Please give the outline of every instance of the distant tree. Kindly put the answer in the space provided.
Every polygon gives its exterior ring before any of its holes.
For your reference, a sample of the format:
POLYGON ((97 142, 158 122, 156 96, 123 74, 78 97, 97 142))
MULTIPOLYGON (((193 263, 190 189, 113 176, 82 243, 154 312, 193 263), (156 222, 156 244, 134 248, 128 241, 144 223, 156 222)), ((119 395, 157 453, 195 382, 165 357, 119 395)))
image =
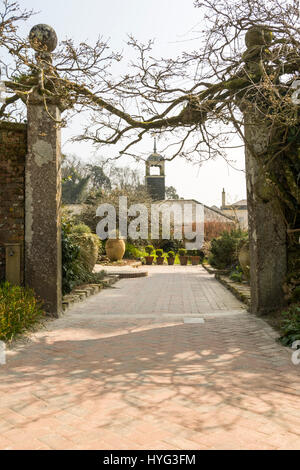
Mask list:
POLYGON ((85 199, 87 195, 87 189, 90 179, 90 175, 85 173, 85 169, 81 162, 74 156, 63 156, 62 171, 62 199, 63 203, 67 204, 82 203, 85 199))
POLYGON ((179 194, 178 196, 177 191, 175 187, 171 186, 167 186, 165 191, 166 199, 179 199, 179 194))
POLYGON ((111 183, 110 179, 104 172, 103 167, 98 165, 88 164, 87 166, 86 164, 86 169, 89 175, 89 183, 91 187, 91 189, 97 190, 102 189, 106 190, 111 189, 111 183))
POLYGON ((62 175, 63 179, 62 184, 62 195, 63 203, 69 204, 76 203, 83 203, 88 199, 93 198, 104 191, 111 190, 111 185, 110 178, 105 173, 102 165, 88 164, 82 163, 77 156, 63 156, 62 171, 62 175))
POLYGON ((131 188, 138 188, 145 185, 142 184, 141 175, 140 171, 135 169, 128 166, 123 167, 119 167, 112 164, 109 171, 109 175, 112 187, 118 188, 122 188, 122 189, 130 187, 131 188))

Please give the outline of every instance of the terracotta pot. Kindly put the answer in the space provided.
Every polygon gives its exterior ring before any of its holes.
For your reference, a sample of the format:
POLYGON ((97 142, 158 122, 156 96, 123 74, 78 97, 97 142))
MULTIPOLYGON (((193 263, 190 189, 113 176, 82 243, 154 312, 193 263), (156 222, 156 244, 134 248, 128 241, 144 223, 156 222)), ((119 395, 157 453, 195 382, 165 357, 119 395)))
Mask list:
POLYGON ((111 261, 117 261, 122 259, 125 253, 125 248, 126 248, 124 240, 120 239, 108 239, 106 242, 105 247, 106 253, 108 257, 111 261))
POLYGON ((188 259, 188 257, 186 256, 181 256, 179 257, 180 261, 180 263, 183 267, 183 265, 187 265, 188 259))
POLYGON ((167 261, 168 261, 168 265, 174 265, 175 259, 176 258, 168 258, 167 261))
POLYGON ((191 264, 194 265, 198 265, 200 262, 200 256, 192 256, 190 257, 191 261, 191 264))
POLYGON ((152 265, 154 258, 153 256, 145 256, 146 264, 147 265, 152 265))
POLYGON ((164 261, 164 257, 157 257, 156 260, 157 265, 163 265, 164 261))

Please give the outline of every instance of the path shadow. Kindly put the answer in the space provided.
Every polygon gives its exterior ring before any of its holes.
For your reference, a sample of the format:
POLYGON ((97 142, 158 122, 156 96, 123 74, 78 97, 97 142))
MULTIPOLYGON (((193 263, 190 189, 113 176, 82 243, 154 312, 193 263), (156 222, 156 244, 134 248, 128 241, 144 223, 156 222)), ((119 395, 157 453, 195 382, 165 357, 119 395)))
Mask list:
MULTIPOLYGON (((221 319, 207 322, 203 325, 146 325, 144 330, 136 331, 136 325, 119 334, 120 323, 110 326, 109 337, 92 337, 52 342, 48 340, 46 334, 21 348, 1 371, 3 373, 1 391, 15 387, 15 391, 23 391, 25 399, 18 404, 18 410, 25 416, 38 397, 50 404, 59 402, 62 409, 67 410, 88 402, 105 403, 107 399, 115 396, 117 405, 106 416, 105 426, 110 426, 128 409, 137 411, 144 415, 151 414, 169 419, 174 405, 183 411, 173 418, 179 425, 188 426, 198 432, 209 429, 233 429, 246 411, 262 419, 272 418, 279 430, 295 432, 295 425, 287 420, 281 399, 296 409, 299 404, 299 397, 292 388, 288 388, 290 376, 296 382, 299 378, 299 370, 291 366, 287 360, 283 368, 272 364, 272 358, 262 350, 255 350, 256 342, 252 339, 258 326, 241 317, 238 333, 235 319, 227 318, 223 328, 221 319), (228 417, 224 421, 224 405, 228 417), (231 336, 231 329, 234 324, 235 334, 231 336), (207 425, 206 412, 211 417, 207 425), (276 386, 280 380, 281 388, 276 386)), ((29 423, 40 416, 29 416, 29 423)), ((43 415, 54 413, 46 408, 43 415)))

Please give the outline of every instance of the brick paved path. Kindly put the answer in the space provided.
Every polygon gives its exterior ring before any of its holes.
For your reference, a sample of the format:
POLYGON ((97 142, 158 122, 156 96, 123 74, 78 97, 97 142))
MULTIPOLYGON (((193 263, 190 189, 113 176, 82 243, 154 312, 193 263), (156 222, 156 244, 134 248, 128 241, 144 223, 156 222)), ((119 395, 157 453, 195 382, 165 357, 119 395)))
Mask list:
POLYGON ((6 366, 0 366, 0 449, 278 449, 300 449, 300 366, 292 365, 290 352, 274 342, 275 333, 261 320, 247 314, 237 300, 200 267, 149 267, 149 278, 121 280, 113 289, 107 290, 74 307, 61 319, 48 322, 47 328, 32 336, 29 342, 15 346, 8 354, 6 366), (183 320, 202 316, 206 323, 190 324, 183 320))

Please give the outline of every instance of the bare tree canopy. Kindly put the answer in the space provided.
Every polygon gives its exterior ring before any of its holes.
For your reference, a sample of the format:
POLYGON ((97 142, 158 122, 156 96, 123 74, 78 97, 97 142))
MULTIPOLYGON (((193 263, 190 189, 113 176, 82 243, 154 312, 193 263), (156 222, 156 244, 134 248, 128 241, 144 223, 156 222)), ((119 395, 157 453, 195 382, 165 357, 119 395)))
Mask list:
POLYGON ((91 121, 78 140, 89 140, 100 145, 115 144, 123 139, 125 145, 120 153, 134 155, 134 145, 140 141, 146 132, 164 133, 166 138, 170 132, 178 137, 177 143, 171 142, 169 159, 179 155, 187 157, 191 154, 200 151, 208 156, 223 152, 230 135, 237 130, 242 135, 242 117, 240 109, 250 103, 258 107, 271 122, 282 126, 299 125, 298 117, 291 99, 293 92, 291 85, 299 76, 299 6, 297 1, 291 0, 284 2, 277 0, 262 2, 258 0, 196 0, 195 5, 201 19, 196 50, 169 59, 153 58, 152 53, 153 40, 143 45, 131 36, 127 45, 135 50, 136 58, 126 75, 115 78, 112 74, 113 62, 122 60, 121 55, 110 51, 107 43, 101 38, 92 46, 86 43, 76 46, 72 40, 64 40, 53 54, 53 61, 47 53, 36 61, 28 40, 20 38, 17 33, 18 22, 27 19, 33 12, 20 12, 17 3, 4 0, 1 18, 0 45, 8 51, 13 60, 6 72, 7 78, 4 85, 14 93, 2 107, 1 114, 5 116, 8 106, 18 98, 25 102, 30 94, 36 90, 47 100, 57 101, 62 109, 79 110, 83 107, 92 111, 91 121), (216 121, 229 126, 227 132, 216 127, 216 121), (245 50, 245 34, 249 29, 247 46, 245 50), (178 85, 179 81, 187 86, 178 85))
POLYGON ((287 213, 288 226, 291 230, 299 225, 299 145, 299 101, 295 87, 299 78, 300 42, 299 2, 294 0, 263 2, 259 0, 195 0, 195 7, 200 16, 197 49, 173 58, 153 58, 152 53, 153 40, 141 45, 133 36, 129 38, 128 45, 135 51, 136 57, 125 75, 116 78, 112 73, 115 62, 122 61, 121 55, 110 51, 107 43, 101 38, 92 46, 84 42, 76 46, 72 40, 65 40, 53 51, 42 38, 31 36, 31 42, 18 36, 18 22, 28 19, 33 12, 21 12, 16 3, 5 0, 2 4, 0 31, 0 47, 9 53, 11 63, 1 62, 6 75, 5 86, 11 92, 0 112, 3 118, 10 117, 10 108, 20 101, 26 104, 32 95, 37 94, 44 102, 46 109, 48 103, 56 103, 61 109, 76 113, 84 108, 91 112, 91 122, 77 139, 91 141, 100 146, 124 142, 120 155, 132 155, 138 158, 134 148, 148 132, 162 134, 166 140, 170 134, 175 136, 165 150, 167 157, 199 155, 202 160, 224 152, 232 136, 238 134, 249 147, 244 136, 244 111, 259 123, 263 121, 269 133, 269 150, 258 156, 267 179, 276 189, 287 213))

